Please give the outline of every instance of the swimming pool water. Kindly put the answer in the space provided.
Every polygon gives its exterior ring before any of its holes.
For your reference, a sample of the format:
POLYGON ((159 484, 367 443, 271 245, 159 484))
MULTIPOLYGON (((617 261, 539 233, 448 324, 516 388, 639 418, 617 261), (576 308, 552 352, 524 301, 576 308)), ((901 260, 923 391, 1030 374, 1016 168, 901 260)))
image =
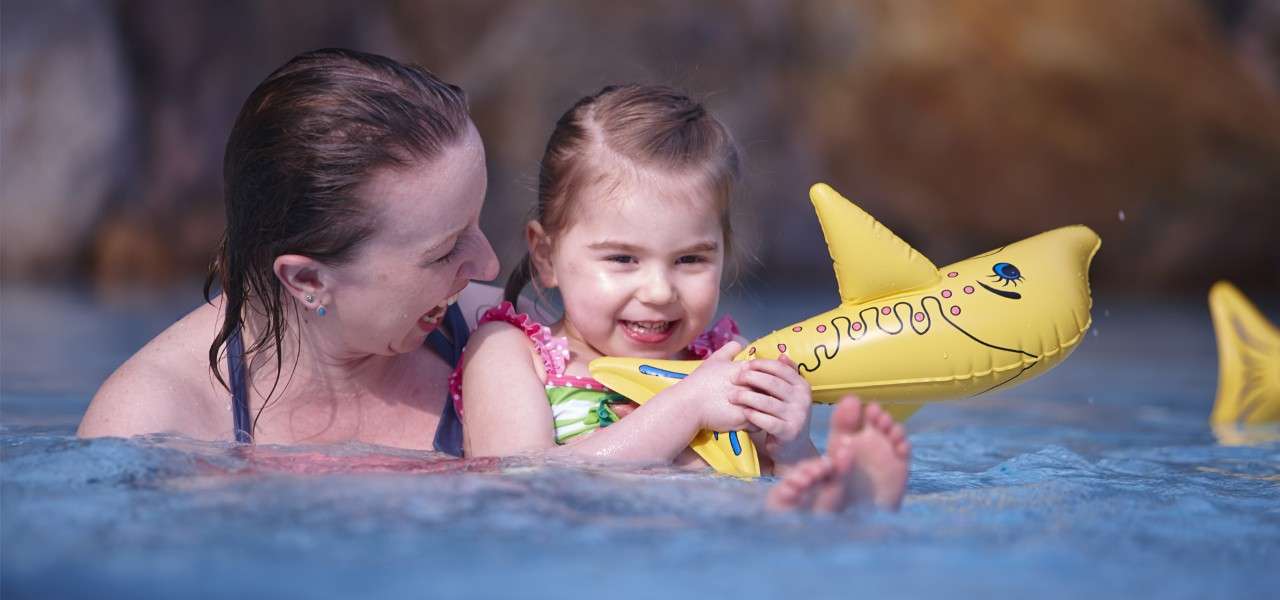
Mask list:
MULTIPOLYGON (((1216 384, 1216 352, 1206 309, 1198 303, 1160 305, 1098 298, 1094 328, 1082 348, 1057 369, 1024 386, 978 399, 929 406, 908 422, 915 451, 907 498, 901 513, 826 517, 770 516, 759 509, 767 484, 658 469, 637 473, 522 463, 469 463, 465 469, 436 455, 357 445, 303 448, 240 447, 161 436, 135 440, 76 440, 73 431, 96 386, 119 362, 192 305, 190 289, 106 300, 85 290, 6 286, 0 309, 0 594, 4 597, 402 597, 486 598, 821 597, 1272 597, 1280 587, 1280 443, 1220 446, 1206 424, 1216 384)), ((806 294, 741 296, 725 302, 752 335, 791 316, 814 313, 834 302, 830 290, 806 294)), ((829 409, 819 407, 814 420, 815 439, 822 446, 829 409)))

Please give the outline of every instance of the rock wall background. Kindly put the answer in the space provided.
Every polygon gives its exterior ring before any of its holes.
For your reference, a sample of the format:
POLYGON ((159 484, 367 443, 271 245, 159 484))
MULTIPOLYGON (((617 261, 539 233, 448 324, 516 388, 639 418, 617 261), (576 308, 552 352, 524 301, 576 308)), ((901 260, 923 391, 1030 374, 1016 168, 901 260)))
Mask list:
POLYGON ((5 0, 0 6, 0 57, 3 61, 0 142, 0 278, 9 279, 89 278, 101 282, 163 281, 202 273, 222 228, 220 169, 223 145, 239 104, 262 78, 296 53, 325 45, 354 47, 418 62, 465 88, 489 152, 491 189, 484 225, 507 265, 523 251, 518 231, 531 200, 539 155, 555 119, 576 99, 610 82, 637 81, 673 83, 703 98, 733 129, 747 156, 747 177, 737 212, 747 286, 798 279, 821 283, 831 271, 805 192, 812 181, 827 180, 941 265, 1057 225, 1081 222, 1096 228, 1105 242, 1094 269, 1096 285, 1126 290, 1203 292, 1215 278, 1232 278, 1251 290, 1280 290, 1280 5, 1270 0, 885 0, 592 2, 588 0, 428 2, 409 1, 5 0))

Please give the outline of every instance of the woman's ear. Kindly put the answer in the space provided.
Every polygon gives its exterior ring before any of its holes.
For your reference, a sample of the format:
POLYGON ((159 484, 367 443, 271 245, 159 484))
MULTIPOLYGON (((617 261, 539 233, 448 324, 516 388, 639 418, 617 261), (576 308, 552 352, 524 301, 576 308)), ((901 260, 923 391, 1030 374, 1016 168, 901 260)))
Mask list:
POLYGON ((328 304, 328 272, 324 264, 309 257, 293 254, 286 254, 277 257, 273 263, 273 271, 281 283, 286 293, 293 297, 309 311, 328 304))
POLYGON ((551 260, 552 250, 552 243, 539 221, 531 219, 526 225, 525 234, 533 269, 533 278, 539 286, 545 289, 550 289, 558 286, 551 260))

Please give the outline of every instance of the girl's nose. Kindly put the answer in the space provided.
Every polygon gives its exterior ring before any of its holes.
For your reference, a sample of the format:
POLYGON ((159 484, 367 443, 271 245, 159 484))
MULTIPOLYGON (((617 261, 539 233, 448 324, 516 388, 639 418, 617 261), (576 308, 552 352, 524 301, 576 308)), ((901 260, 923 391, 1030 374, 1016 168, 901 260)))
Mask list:
POLYGON ((468 266, 469 272, 466 278, 481 281, 492 281, 498 276, 500 268, 499 262, 490 242, 483 232, 478 230, 477 234, 480 242, 473 256, 469 257, 468 266))
POLYGON ((678 295, 665 270, 657 270, 646 279, 644 285, 638 290, 637 299, 646 304, 659 305, 671 304, 678 295))

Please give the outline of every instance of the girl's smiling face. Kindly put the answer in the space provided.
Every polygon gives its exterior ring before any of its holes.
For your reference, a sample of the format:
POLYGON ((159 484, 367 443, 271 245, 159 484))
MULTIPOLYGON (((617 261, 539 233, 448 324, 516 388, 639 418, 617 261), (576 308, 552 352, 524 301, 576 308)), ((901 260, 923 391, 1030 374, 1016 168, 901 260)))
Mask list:
POLYGON ((530 224, 529 239, 539 279, 545 287, 559 287, 565 311, 561 329, 578 351, 605 355, 659 358, 674 357, 708 326, 716 311, 724 259, 724 236, 717 207, 707 186, 693 177, 670 177, 636 174, 609 186, 592 186, 601 197, 583 197, 576 205, 569 224, 554 240, 547 236, 536 222, 530 224))

